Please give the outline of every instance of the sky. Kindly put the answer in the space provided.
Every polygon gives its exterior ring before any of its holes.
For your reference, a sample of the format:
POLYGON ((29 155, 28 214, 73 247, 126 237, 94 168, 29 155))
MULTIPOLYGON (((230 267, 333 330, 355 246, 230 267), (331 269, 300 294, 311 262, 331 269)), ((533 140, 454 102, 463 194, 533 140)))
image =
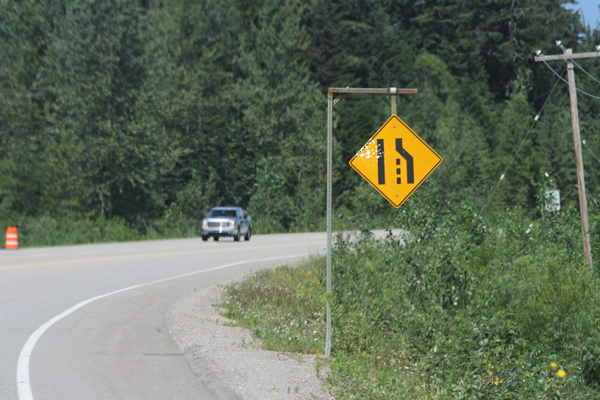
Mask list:
POLYGON ((600 0, 578 0, 577 3, 579 4, 566 4, 565 6, 566 8, 578 11, 580 10, 583 15, 585 19, 585 24, 590 25, 592 29, 598 29, 600 22, 600 0))

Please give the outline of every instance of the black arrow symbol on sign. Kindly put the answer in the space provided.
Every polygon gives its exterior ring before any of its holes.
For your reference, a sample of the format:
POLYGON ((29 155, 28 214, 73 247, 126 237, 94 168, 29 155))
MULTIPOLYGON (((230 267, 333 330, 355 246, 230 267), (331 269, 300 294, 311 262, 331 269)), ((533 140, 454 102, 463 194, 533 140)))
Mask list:
MULTIPOLYGON (((403 148, 402 143, 402 139, 397 137, 396 142, 396 149, 399 154, 406 160, 407 166, 407 184, 414 184, 414 166, 413 157, 403 148)), ((400 184, 401 182, 401 177, 397 177, 397 183, 400 184)), ((399 164, 400 159, 397 159, 397 164, 399 164)), ((397 171, 399 172, 399 168, 397 171)))
POLYGON ((377 148, 378 170, 378 184, 380 185, 384 185, 385 183, 385 170, 384 147, 384 140, 382 139, 377 139, 377 148))

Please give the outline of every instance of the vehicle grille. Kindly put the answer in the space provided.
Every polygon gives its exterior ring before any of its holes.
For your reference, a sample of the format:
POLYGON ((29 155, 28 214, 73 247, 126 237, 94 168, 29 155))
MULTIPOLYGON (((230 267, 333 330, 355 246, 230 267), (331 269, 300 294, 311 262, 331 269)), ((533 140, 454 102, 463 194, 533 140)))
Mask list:
POLYGON ((208 225, 210 227, 215 227, 226 226, 226 224, 225 223, 217 222, 209 222, 208 225))

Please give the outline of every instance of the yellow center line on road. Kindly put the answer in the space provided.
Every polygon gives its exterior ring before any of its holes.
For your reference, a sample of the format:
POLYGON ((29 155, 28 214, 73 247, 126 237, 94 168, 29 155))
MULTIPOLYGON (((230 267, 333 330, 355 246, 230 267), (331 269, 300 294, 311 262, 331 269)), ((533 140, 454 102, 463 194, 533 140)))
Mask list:
POLYGON ((147 257, 162 256, 177 255, 194 254, 237 251, 244 250, 251 250, 275 248, 292 246, 294 247, 298 246, 324 244, 327 242, 323 241, 317 241, 315 242, 307 242, 273 245, 268 245, 249 248, 239 248, 235 249, 229 248, 209 250, 199 250, 175 252, 151 253, 146 254, 128 255, 79 259, 72 259, 34 263, 13 265, 0 267, 0 269, 5 269, 25 267, 48 265, 77 262, 98 261, 118 259, 138 258, 147 257))

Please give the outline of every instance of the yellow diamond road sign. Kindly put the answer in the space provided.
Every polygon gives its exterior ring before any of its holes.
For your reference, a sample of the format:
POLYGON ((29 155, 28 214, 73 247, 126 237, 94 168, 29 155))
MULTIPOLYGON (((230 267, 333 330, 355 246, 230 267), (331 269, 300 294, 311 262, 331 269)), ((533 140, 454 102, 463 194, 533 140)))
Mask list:
POLYGON ((391 203, 397 208, 401 206, 442 161, 441 157, 409 127, 394 114, 387 121, 359 151, 350 161, 350 165, 391 203))

